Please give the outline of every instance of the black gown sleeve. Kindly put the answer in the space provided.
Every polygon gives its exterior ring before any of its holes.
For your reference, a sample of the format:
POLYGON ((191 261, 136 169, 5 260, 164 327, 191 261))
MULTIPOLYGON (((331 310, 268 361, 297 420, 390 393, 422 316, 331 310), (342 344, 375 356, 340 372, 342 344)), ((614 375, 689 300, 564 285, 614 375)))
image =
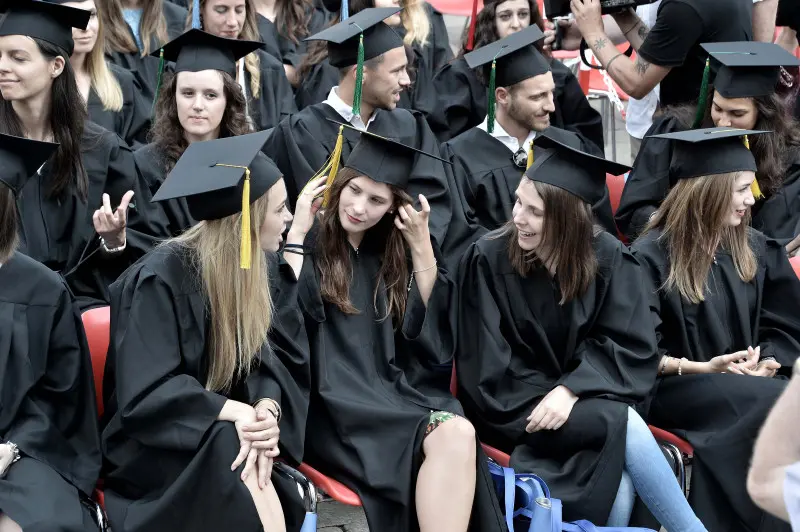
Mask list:
MULTIPOLYGON (((605 293, 598 295, 600 309, 587 337, 579 344, 565 374, 557 383, 565 386, 581 398, 602 396, 626 399, 632 402, 639 402, 648 394, 654 385, 657 371, 657 344, 640 266, 623 244, 617 241, 613 259, 606 273, 608 279, 605 293)), ((609 240, 614 238, 604 234, 609 240)))
MULTIPOLYGON (((280 121, 296 112, 293 90, 286 76, 283 65, 278 60, 264 52, 257 51, 260 63, 260 93, 258 98, 252 98, 248 104, 251 108, 250 113, 255 123, 256 130, 261 131, 275 127, 280 121)), ((250 75, 245 76, 249 86, 250 80, 250 75)))
POLYGON ((122 90, 124 102, 122 110, 118 118, 119 124, 117 132, 133 150, 147 143, 146 138, 151 126, 151 104, 144 95, 144 89, 139 79, 132 73, 116 65, 109 63, 109 67, 119 83, 122 90))
POLYGON ((601 114, 593 108, 584 94, 577 79, 570 69, 557 60, 552 60, 551 66, 557 88, 555 93, 557 120, 563 124, 557 126, 578 134, 584 143, 591 143, 601 156, 604 152, 604 131, 601 114))
POLYGON ((432 60, 430 66, 432 72, 436 72, 447 63, 453 59, 454 55, 449 42, 449 37, 443 15, 437 9, 427 2, 423 3, 428 13, 431 29, 428 40, 428 45, 431 49, 430 57, 432 60))
POLYGON ((162 279, 143 267, 136 275, 128 279, 112 303, 111 343, 108 363, 113 364, 115 378, 113 384, 119 420, 128 436, 145 446, 178 451, 195 451, 200 445, 207 431, 216 420, 227 399, 222 395, 206 390, 203 384, 182 369, 183 349, 204 348, 204 342, 189 342, 182 334, 179 298, 162 279))
POLYGON ((758 334, 761 357, 773 356, 783 367, 790 368, 800 354, 800 281, 795 274, 783 247, 778 241, 767 239, 763 258, 766 268, 759 319, 758 334))
POLYGON ((468 67, 462 57, 445 65, 434 75, 432 82, 436 106, 432 109, 419 109, 425 114, 432 130, 440 142, 444 142, 458 135, 473 126, 479 124, 483 118, 475 103, 479 98, 485 98, 485 89, 477 80, 475 75, 468 67))

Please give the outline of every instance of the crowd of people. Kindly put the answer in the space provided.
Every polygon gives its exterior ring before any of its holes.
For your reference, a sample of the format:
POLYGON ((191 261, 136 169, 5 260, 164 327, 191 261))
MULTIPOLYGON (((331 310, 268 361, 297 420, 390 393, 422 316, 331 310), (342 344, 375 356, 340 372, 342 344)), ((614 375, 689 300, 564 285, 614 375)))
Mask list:
POLYGON ((359 494, 370 530, 384 532, 510 532, 481 441, 509 453, 514 471, 539 475, 563 504, 563 519, 616 527, 659 526, 670 532, 775 532, 800 527, 800 441, 782 434, 796 416, 800 318, 800 283, 789 259, 800 251, 800 60, 795 55, 800 9, 789 0, 663 0, 604 16, 600 0, 570 0, 571 16, 547 20, 535 0, 484 0, 453 55, 442 14, 422 0, 9 0, 0 2, 0 531, 96 531, 103 511, 115 532, 186 530, 299 531, 307 515, 295 483, 274 470, 275 460, 310 463, 359 494), (605 158, 604 125, 571 69, 554 57, 554 50, 584 48, 630 98, 632 167, 605 158), (81 313, 109 307, 109 344, 101 391, 96 389, 81 313), (647 424, 685 438, 695 449, 688 498, 647 424), (606 179, 610 175, 626 178, 619 208, 613 211, 606 179))

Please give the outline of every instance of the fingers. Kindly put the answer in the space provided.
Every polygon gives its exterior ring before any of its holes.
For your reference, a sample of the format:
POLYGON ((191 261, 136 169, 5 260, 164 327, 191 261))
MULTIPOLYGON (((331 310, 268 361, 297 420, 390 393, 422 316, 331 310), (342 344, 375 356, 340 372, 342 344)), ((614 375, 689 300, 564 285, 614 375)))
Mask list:
POLYGON ((275 436, 261 441, 254 441, 252 444, 252 448, 262 450, 278 449, 277 448, 279 441, 279 436, 275 436))
POLYGON ((409 221, 411 217, 409 212, 406 210, 407 208, 413 211, 413 207, 409 205, 400 205, 398 208, 398 214, 403 222, 409 221))
POLYGON ((727 367, 727 372, 734 374, 744 375, 743 371, 748 369, 746 367, 742 367, 736 364, 729 364, 727 367))
POLYGON ((423 194, 419 194, 419 199, 421 207, 422 213, 426 214, 426 215, 430 213, 431 210, 430 205, 427 199, 423 194))
POLYGON ((399 215, 394 218, 394 225, 401 231, 405 231, 406 227, 400 219, 399 215))
POLYGON ((258 457, 259 451, 251 448, 248 453, 244 468, 241 475, 241 480, 244 481, 253 473, 256 471, 256 461, 258 457))
POLYGON ((258 454, 257 464, 258 476, 258 484, 260 489, 265 489, 269 478, 270 467, 269 463, 270 459, 262 450, 258 454))
POLYGON ((130 190, 124 194, 121 200, 120 204, 118 208, 118 212, 127 213, 128 207, 134 196, 134 191, 130 190))
POLYGON ((110 200, 110 196, 105 192, 102 197, 103 204, 101 209, 103 214, 109 217, 113 215, 113 212, 111 206, 110 200))
POLYGON ((251 444, 248 442, 242 442, 240 448, 239 452, 232 465, 231 468, 232 471, 236 470, 243 462, 246 459, 251 448, 251 444))
POLYGON ((252 432, 248 431, 243 431, 242 436, 245 440, 253 442, 261 442, 272 439, 278 439, 280 431, 277 427, 272 427, 265 430, 256 431, 252 432))

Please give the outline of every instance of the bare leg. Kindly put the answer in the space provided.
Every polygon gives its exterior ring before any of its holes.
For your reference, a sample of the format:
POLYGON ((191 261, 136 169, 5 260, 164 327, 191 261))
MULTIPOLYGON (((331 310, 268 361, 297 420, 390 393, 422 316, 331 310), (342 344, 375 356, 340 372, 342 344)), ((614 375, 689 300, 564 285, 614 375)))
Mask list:
MULTIPOLYGON (((280 501, 273 485, 270 481, 263 490, 258 485, 257 475, 251 474, 244 482, 251 494, 258 514, 265 532, 286 532, 285 519, 280 501)), ((6 532, 1 529, 0 532, 6 532)))
POLYGON ((418 475, 416 491, 416 509, 421 532, 465 532, 469 525, 476 483, 476 437, 474 428, 466 419, 458 417, 444 422, 425 438, 423 445, 425 458, 418 475))
POLYGON ((20 526, 15 522, 11 518, 4 514, 0 514, 0 532, 23 532, 20 526))

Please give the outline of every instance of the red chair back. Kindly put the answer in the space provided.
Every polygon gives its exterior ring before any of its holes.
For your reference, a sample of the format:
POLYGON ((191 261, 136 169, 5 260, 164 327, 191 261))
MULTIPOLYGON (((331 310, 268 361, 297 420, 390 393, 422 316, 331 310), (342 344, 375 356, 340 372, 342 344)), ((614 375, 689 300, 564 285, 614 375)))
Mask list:
POLYGON ((82 319, 91 355, 96 394, 97 407, 99 416, 103 414, 103 397, 102 388, 105 364, 110 340, 110 308, 106 306, 88 310, 82 314, 82 319))
POLYGON ((625 184, 624 175, 617 176, 609 174, 606 177, 606 182, 609 193, 609 197, 611 205, 612 212, 615 216, 619 207, 623 190, 625 184))
POLYGON ((790 257, 790 262, 792 265, 795 273, 798 277, 800 280, 800 256, 790 257))

